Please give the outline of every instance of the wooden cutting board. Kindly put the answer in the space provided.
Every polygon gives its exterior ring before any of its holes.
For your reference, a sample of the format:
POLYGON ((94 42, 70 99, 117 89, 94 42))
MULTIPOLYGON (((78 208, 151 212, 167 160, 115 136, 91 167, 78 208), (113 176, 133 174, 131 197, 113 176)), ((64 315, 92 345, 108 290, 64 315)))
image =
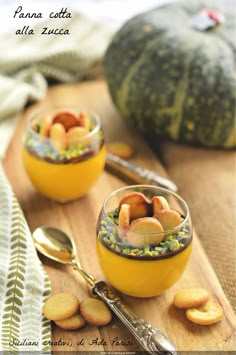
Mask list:
MULTIPOLYGON (((62 229, 75 239, 78 250, 78 258, 85 269, 99 280, 104 279, 96 254, 95 245, 95 235, 96 223, 101 206, 106 196, 117 188, 124 186, 125 182, 105 171, 88 195, 78 200, 63 205, 49 200, 41 196, 34 190, 25 173, 21 159, 21 137, 26 118, 32 110, 37 110, 49 105, 70 104, 75 104, 91 111, 95 111, 100 115, 105 133, 106 141, 120 140, 125 141, 133 145, 136 151, 133 161, 145 167, 155 170, 161 174, 166 175, 165 170, 158 159, 143 140, 131 129, 127 128, 111 102, 105 83, 100 81, 71 85, 51 86, 45 99, 27 109, 21 119, 16 133, 8 150, 4 163, 5 170, 22 207, 32 232, 39 225, 51 225, 62 229)), ((195 232, 193 251, 186 271, 178 283, 162 295, 154 298, 146 299, 141 299, 120 295, 123 300, 144 319, 165 332, 175 345, 178 351, 212 351, 216 352, 236 350, 235 337, 235 316, 229 303, 199 241, 195 232), (213 298, 222 305, 224 312, 224 317, 221 322, 210 326, 199 326, 192 323, 185 318, 184 311, 175 309, 171 304, 174 294, 179 290, 186 287, 203 287, 210 291, 213 298)), ((64 331, 53 325, 52 340, 52 350, 61 352, 72 351, 82 352, 89 351, 123 351, 129 352, 141 350, 134 338, 126 329, 120 321, 114 316, 111 325, 98 328, 88 325, 78 331, 64 331)), ((51 280, 53 292, 70 291, 74 293, 82 300, 89 296, 89 289, 78 273, 68 266, 59 265, 42 257, 40 257, 51 280)))

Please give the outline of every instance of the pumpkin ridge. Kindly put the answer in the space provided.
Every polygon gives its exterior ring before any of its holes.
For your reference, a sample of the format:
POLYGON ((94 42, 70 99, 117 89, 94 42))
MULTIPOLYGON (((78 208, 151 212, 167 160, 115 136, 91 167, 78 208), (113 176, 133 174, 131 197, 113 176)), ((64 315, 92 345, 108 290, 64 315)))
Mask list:
POLYGON ((123 80, 117 92, 117 98, 116 98, 118 105, 120 105, 122 111, 124 115, 128 113, 125 101, 127 101, 124 99, 128 98, 129 92, 130 83, 134 74, 136 74, 136 69, 138 65, 142 62, 143 56, 145 56, 147 51, 150 46, 151 48, 154 42, 155 45, 156 40, 155 36, 151 41, 147 42, 147 44, 143 49, 142 53, 132 65, 132 66, 128 73, 123 80))
MULTIPOLYGON (((185 64, 184 69, 183 75, 177 86, 176 91, 173 102, 173 106, 171 107, 172 111, 172 112, 176 112, 175 118, 175 122, 171 125, 169 126, 167 130, 170 136, 175 140, 177 140, 178 136, 179 136, 182 123, 182 118, 183 104, 186 99, 186 96, 188 84, 188 80, 190 69, 191 62, 192 62, 196 52, 198 51, 198 46, 193 52, 192 54, 185 64)), ((193 34, 191 34, 189 39, 185 42, 190 42, 191 44, 192 35, 193 34)))

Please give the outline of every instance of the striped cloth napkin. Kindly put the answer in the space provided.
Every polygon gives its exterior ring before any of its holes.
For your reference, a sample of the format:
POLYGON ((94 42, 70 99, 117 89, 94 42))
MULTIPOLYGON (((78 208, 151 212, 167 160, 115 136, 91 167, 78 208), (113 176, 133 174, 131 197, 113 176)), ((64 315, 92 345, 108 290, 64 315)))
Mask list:
MULTIPOLYGON (((0 46, 0 159, 3 158, 17 123, 17 119, 27 102, 38 100, 42 99, 46 93, 48 84, 46 80, 51 79, 66 83, 78 81, 101 72, 101 66, 103 55, 111 37, 111 32, 101 25, 78 14, 73 14, 72 19, 61 19, 57 22, 49 20, 44 23, 38 23, 34 28, 35 35, 15 35, 11 34, 5 38, 1 38, 0 46), (40 35, 42 27, 55 28, 64 28, 69 30, 70 35, 66 36, 40 35)), ((4 172, 0 160, 0 353, 50 353, 51 329, 50 322, 42 316, 42 307, 45 300, 51 293, 50 282, 36 253, 29 228, 4 172)))
POLYGON ((66 83, 74 82, 96 76, 101 72, 103 56, 112 35, 112 30, 105 26, 77 13, 72 13, 72 18, 62 19, 51 19, 44 22, 40 22, 33 28, 35 35, 16 35, 12 33, 0 39, 0 149, 0 159, 4 156, 7 146, 10 141, 16 125, 18 116, 23 109, 27 102, 37 101, 41 99, 45 96, 47 89, 47 80, 51 79, 66 83), (41 33, 44 26, 50 29, 61 28, 69 30, 70 35, 42 35, 41 33))
POLYGON ((34 247, 30 231, 21 209, 7 180, 0 162, 0 270, 0 353, 31 353, 35 352, 44 353, 50 353, 51 330, 51 326, 49 321, 43 317, 42 312, 43 304, 51 292, 50 281, 44 270, 34 247))

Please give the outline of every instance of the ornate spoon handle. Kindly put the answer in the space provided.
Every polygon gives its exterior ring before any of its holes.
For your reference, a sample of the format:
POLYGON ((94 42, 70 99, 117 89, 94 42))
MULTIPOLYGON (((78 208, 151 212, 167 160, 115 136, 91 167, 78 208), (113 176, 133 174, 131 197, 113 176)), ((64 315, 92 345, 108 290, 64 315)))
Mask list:
POLYGON ((167 355, 178 355, 174 346, 166 336, 159 330, 155 328, 150 324, 146 322, 133 312, 129 307, 125 305, 117 295, 115 295, 105 282, 101 281, 96 283, 93 288, 93 292, 99 296, 111 309, 120 319, 131 332, 142 347, 150 354, 161 354, 165 353, 167 355))
POLYGON ((148 183, 148 184, 160 186, 175 192, 177 191, 177 187, 174 182, 167 178, 162 176, 151 170, 146 169, 137 165, 122 159, 108 152, 106 156, 106 165, 111 168, 117 171, 125 176, 130 178, 138 183, 148 183))

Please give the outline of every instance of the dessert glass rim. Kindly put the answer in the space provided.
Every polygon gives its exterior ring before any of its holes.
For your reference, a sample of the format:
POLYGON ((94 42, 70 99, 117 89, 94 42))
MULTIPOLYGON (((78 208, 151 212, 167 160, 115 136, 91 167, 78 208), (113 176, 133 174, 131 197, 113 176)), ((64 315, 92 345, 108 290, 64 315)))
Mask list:
MULTIPOLYGON (((101 128, 101 121, 99 115, 89 110, 83 109, 79 106, 73 105, 54 105, 56 106, 51 105, 53 106, 48 106, 38 110, 39 111, 34 110, 36 111, 31 112, 27 118, 26 123, 26 129, 32 134, 37 136, 41 135, 33 129, 31 125, 31 123, 37 116, 47 112, 48 111, 53 110, 57 111, 65 109, 69 110, 67 111, 74 110, 78 110, 78 114, 80 112, 84 112, 86 113, 95 120, 95 127, 84 136, 84 138, 88 137, 93 136, 97 133, 98 133, 101 128)), ((46 136, 45 139, 49 139, 46 136)))
MULTIPOLYGON (((187 222, 190 218, 190 215, 188 206, 185 200, 180 196, 176 193, 164 188, 158 186, 152 185, 130 185, 128 186, 122 187, 114 191, 105 199, 102 207, 102 211, 104 215, 104 219, 111 225, 114 227, 118 228, 122 231, 124 231, 125 232, 129 230, 126 228, 120 227, 109 218, 105 210, 106 205, 109 199, 121 191, 134 189, 139 188, 144 188, 148 189, 152 188, 156 188, 165 193, 169 194, 169 195, 174 197, 184 205, 182 206, 186 209, 186 214, 184 218, 180 224, 175 227, 162 232, 147 233, 150 235, 163 235, 171 234, 175 232, 178 232, 187 222)), ((142 232, 132 232, 138 235, 142 235, 146 234, 145 232, 141 233, 142 232)))

